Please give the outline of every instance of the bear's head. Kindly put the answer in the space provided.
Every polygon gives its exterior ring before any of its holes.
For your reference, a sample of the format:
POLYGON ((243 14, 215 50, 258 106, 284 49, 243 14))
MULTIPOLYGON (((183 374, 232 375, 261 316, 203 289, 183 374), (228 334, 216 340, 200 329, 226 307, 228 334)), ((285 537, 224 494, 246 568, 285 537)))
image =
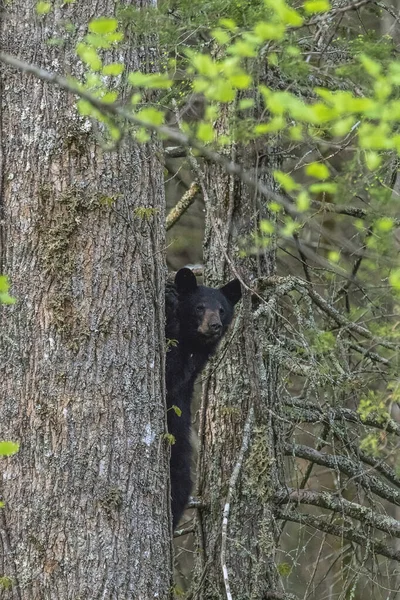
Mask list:
POLYGON ((241 297, 241 290, 240 283, 237 279, 233 280, 219 289, 198 285, 194 273, 188 268, 181 268, 175 276, 175 285, 179 295, 178 312, 181 339, 200 346, 215 346, 223 336, 233 318, 234 307, 241 297))

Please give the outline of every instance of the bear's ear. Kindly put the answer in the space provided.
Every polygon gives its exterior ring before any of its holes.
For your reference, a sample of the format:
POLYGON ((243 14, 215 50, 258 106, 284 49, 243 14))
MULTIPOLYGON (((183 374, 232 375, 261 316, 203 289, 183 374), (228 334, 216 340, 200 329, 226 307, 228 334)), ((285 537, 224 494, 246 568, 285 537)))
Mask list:
POLYGON ((240 281, 237 279, 232 280, 232 281, 220 288, 220 292, 225 296, 232 305, 234 305, 240 300, 242 296, 240 281))
POLYGON ((175 284, 179 293, 182 294, 193 292, 197 287, 197 281, 195 276, 191 269, 185 267, 181 269, 176 273, 175 280, 175 284))

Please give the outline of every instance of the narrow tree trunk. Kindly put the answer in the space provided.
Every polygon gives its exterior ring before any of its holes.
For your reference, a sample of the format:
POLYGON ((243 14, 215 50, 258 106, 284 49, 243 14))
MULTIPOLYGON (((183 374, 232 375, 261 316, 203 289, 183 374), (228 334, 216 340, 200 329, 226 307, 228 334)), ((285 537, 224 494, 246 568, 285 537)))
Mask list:
MULTIPOLYGON (((97 141, 89 121, 78 116, 72 98, 56 88, 7 67, 1 70, 2 229, 1 270, 9 275, 17 304, 1 309, 0 439, 20 441, 20 453, 2 462, 3 472, 0 572, 1 597, 21 600, 68 599, 133 599, 168 598, 171 578, 167 451, 163 436, 165 429, 163 374, 164 209, 162 170, 152 145, 138 147, 126 140, 115 150, 106 154, 97 141)), ((7 4, 1 27, 1 49, 49 70, 75 72, 74 37, 62 48, 45 44, 69 19, 81 32, 92 17, 114 14, 115 2, 64 4, 35 24, 35 1, 16 0, 7 4)), ((128 71, 150 59, 142 45, 139 57, 132 45, 119 50, 125 57, 128 71)))
MULTIPOLYGON (((209 370, 203 385, 203 403, 201 417, 198 492, 205 507, 199 512, 198 527, 198 538, 200 549, 197 560, 197 584, 200 589, 199 598, 211 600, 230 598, 260 600, 268 591, 277 589, 277 578, 275 563, 275 530, 271 500, 273 491, 278 485, 281 462, 271 409, 277 410, 277 379, 278 366, 272 357, 265 352, 265 347, 272 342, 276 325, 274 315, 254 318, 250 293, 245 289, 242 305, 230 335, 209 370)), ((207 180, 204 185, 207 211, 205 245, 206 283, 216 285, 235 275, 232 265, 249 286, 256 276, 273 275, 275 268, 275 253, 272 246, 258 255, 238 258, 239 246, 255 232, 260 218, 269 218, 265 199, 225 174, 218 168, 212 166, 207 169, 207 180)), ((232 152, 232 159, 250 170, 256 165, 269 171, 277 166, 265 160, 262 165, 248 147, 241 157, 232 152)))

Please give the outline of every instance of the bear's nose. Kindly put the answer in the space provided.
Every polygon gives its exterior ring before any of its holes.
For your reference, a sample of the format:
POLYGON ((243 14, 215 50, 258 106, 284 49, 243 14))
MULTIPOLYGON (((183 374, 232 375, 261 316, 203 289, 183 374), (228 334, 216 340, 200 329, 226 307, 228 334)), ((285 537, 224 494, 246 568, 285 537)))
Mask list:
POLYGON ((222 328, 222 324, 217 322, 216 323, 212 323, 210 326, 211 330, 216 333, 219 332, 222 328))

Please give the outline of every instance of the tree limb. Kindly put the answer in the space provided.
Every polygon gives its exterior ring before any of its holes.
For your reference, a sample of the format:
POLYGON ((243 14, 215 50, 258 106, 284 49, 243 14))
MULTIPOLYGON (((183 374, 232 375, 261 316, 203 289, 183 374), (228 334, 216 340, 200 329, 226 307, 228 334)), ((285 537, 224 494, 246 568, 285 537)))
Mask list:
POLYGON ((190 187, 169 213, 166 218, 166 229, 167 231, 172 228, 181 217, 186 211, 193 203, 200 192, 200 187, 197 182, 193 182, 190 187))
POLYGON ((286 405, 297 408, 305 413, 299 415, 304 422, 326 422, 338 420, 344 420, 375 428, 400 436, 400 426, 390 417, 385 420, 380 419, 372 414, 362 419, 356 412, 346 408, 328 408, 325 410, 316 404, 309 405, 292 399, 285 400, 286 405))
POLYGON ((315 528, 325 533, 357 543, 364 547, 370 544, 373 554, 379 554, 393 560, 400 562, 400 552, 389 547, 377 540, 372 540, 360 533, 352 526, 347 526, 343 524, 339 525, 327 522, 323 517, 317 517, 313 515, 303 514, 292 511, 286 512, 281 509, 276 509, 275 514, 276 518, 297 523, 315 528))
POLYGON ((392 488, 373 475, 368 473, 363 469, 361 464, 358 465, 349 458, 339 455, 331 455, 323 453, 313 448, 304 445, 294 444, 285 444, 284 449, 286 455, 299 457, 328 468, 340 471, 377 495, 396 505, 400 506, 400 493, 392 488))
POLYGON ((368 329, 349 320, 345 317, 324 298, 314 290, 313 286, 303 279, 291 275, 286 277, 280 276, 260 277, 257 281, 257 292, 263 291, 267 287, 273 287, 277 288, 282 287, 285 294, 294 289, 302 293, 306 292, 316 305, 339 325, 347 330, 352 331, 372 341, 376 344, 390 349, 397 350, 399 345, 381 338, 374 336, 368 329))
POLYGON ((385 532, 394 537, 400 538, 400 522, 390 516, 386 516, 375 512, 371 508, 363 506, 327 492, 318 492, 311 490, 299 490, 292 488, 288 488, 285 490, 281 490, 275 494, 274 499, 277 505, 291 503, 306 504, 316 506, 336 512, 358 520, 365 524, 385 532))
MULTIPOLYGON (((350 216, 359 219, 368 219, 373 220, 374 218, 378 218, 382 216, 381 214, 375 214, 371 209, 371 211, 358 207, 343 205, 336 204, 329 202, 323 202, 316 200, 311 200, 311 206, 313 207, 329 213, 340 214, 350 216)), ((400 219, 392 218, 393 223, 396 227, 400 226, 400 219)))

